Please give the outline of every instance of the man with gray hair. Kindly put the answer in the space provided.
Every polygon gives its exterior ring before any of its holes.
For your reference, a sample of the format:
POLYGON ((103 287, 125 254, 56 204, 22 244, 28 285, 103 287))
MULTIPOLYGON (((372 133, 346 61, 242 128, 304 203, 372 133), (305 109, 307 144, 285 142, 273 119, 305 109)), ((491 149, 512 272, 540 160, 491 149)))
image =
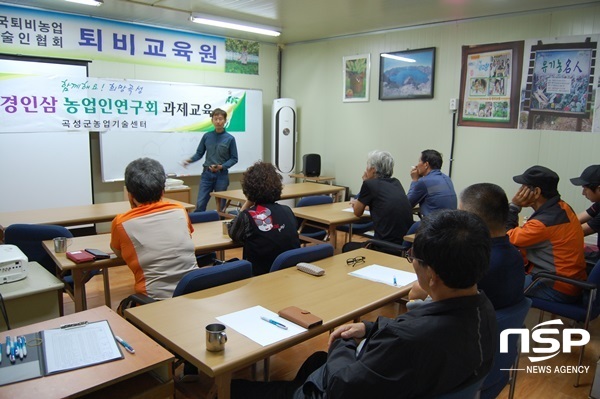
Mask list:
POLYGON ((193 229, 186 211, 181 205, 163 201, 166 176, 163 166, 156 160, 148 158, 141 158, 131 162, 125 169, 125 182, 131 207, 130 211, 116 216, 112 223, 110 245, 116 255, 122 258, 134 274, 136 293, 143 294, 155 299, 165 299, 170 298, 179 280, 190 271, 197 269, 194 244, 191 237, 193 229))
POLYGON ((363 182, 359 194, 351 202, 355 215, 359 217, 363 215, 364 211, 368 207, 373 221, 375 234, 374 238, 402 245, 404 236, 413 222, 412 209, 402 185, 398 179, 392 177, 394 165, 394 160, 391 154, 386 151, 376 150, 368 153, 367 166, 362 178, 363 182))

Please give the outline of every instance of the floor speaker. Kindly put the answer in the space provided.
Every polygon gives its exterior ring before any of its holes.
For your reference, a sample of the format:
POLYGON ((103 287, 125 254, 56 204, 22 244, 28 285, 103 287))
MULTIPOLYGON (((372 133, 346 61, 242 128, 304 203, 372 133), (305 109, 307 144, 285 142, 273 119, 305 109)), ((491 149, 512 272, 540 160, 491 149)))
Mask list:
POLYGON ((321 158, 319 154, 304 154, 303 157, 303 172, 306 177, 316 177, 320 176, 321 170, 321 158))

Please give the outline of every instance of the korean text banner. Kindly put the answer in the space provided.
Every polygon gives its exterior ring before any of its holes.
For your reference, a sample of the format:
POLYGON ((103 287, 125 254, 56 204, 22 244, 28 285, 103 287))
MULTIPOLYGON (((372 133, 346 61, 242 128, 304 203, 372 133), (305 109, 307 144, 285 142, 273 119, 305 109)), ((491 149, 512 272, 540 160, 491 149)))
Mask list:
POLYGON ((11 73, 0 73, 0 118, 3 122, 0 126, 0 133, 76 131, 153 132, 205 132, 212 129, 210 114, 216 108, 224 109, 228 114, 228 132, 242 132, 246 130, 246 91, 242 89, 208 87, 196 85, 113 79, 23 75, 11 73))
POLYGON ((225 39, 206 35, 118 22, 90 17, 0 5, 0 32, 2 39, 2 52, 6 54, 23 54, 57 58, 99 60, 114 62, 131 63, 224 72, 225 68, 225 39))

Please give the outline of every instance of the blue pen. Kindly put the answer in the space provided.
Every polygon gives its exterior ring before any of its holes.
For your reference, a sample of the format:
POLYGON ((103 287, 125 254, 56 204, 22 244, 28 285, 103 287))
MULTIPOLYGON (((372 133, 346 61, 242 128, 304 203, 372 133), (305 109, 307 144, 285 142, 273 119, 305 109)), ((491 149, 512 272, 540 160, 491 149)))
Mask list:
POLYGON ((393 277, 393 282, 394 286, 397 286, 397 283, 396 276, 393 277))
POLYGON ((261 316, 261 319, 278 327, 286 330, 289 329, 285 325, 276 321, 263 316, 261 316))
POLYGON ((22 348, 23 356, 27 357, 27 341, 25 336, 21 336, 22 342, 22 348))
POLYGON ((11 340, 10 343, 10 352, 9 359, 13 364, 16 360, 15 354, 16 348, 16 342, 15 342, 11 340))
POLYGON ((134 354, 135 352, 135 351, 128 343, 118 336, 115 336, 115 338, 129 353, 134 354))

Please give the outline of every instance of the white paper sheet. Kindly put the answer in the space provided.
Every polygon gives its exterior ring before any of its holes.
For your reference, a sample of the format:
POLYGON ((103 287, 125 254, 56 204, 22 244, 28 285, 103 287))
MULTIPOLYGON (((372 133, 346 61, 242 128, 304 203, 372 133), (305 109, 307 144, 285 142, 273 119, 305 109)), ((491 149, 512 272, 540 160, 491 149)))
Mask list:
POLYGON ((122 358, 124 358, 118 347, 108 322, 105 320, 97 322, 92 322, 82 327, 66 329, 61 328, 41 331, 46 365, 46 373, 49 374, 88 366, 122 358))
POLYGON ((280 317, 275 313, 261 306, 255 306, 243 310, 217 317, 218 320, 233 329, 252 340, 263 346, 266 346, 301 333, 307 330, 285 319, 280 317), (289 328, 286 330, 261 319, 262 316, 280 323, 289 328))
POLYGON ((386 284, 393 286, 402 287, 412 283, 418 279, 415 273, 402 271, 384 266, 376 265, 370 265, 349 273, 350 275, 369 280, 386 284), (393 284, 395 280, 396 284, 393 284))
MULTIPOLYGON (((341 211, 347 212, 354 213, 354 211, 352 207, 348 207, 350 208, 345 208, 341 211)), ((370 211, 368 210, 364 210, 363 215, 364 216, 370 216, 370 211)))

